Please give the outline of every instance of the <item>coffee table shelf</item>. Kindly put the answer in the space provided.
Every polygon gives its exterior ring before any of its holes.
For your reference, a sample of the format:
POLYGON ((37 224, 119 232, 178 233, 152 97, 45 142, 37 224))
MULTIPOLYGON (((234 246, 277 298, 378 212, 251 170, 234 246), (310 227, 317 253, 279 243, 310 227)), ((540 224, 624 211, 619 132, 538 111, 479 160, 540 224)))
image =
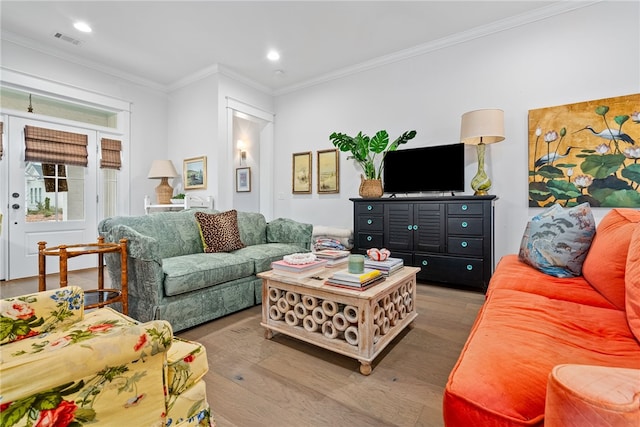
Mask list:
MULTIPOLYGON (((272 271, 257 274, 263 279, 262 296, 262 325, 265 329, 265 338, 270 339, 276 331, 340 354, 357 359, 360 363, 360 372, 364 375, 370 375, 372 368, 371 363, 399 333, 411 324, 416 317, 416 274, 420 268, 404 267, 381 283, 363 291, 347 289, 324 284, 324 280, 284 277, 272 271)), ((327 269, 319 276, 325 279, 331 275, 335 269, 327 269)))

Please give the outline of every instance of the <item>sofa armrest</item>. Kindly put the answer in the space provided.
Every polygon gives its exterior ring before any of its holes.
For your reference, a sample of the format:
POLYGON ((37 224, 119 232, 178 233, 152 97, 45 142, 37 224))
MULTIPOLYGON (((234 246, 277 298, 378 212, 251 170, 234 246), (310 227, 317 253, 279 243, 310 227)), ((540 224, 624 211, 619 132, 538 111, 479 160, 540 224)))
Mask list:
POLYGON ((0 344, 7 344, 19 340, 64 328, 83 319, 84 313, 84 292, 82 288, 75 286, 67 286, 67 287, 0 300, 0 344))
POLYGON ((617 426, 640 426, 640 369, 633 369, 613 367, 566 364, 553 367, 548 379, 545 412, 545 427, 617 426))
MULTIPOLYGON (((86 381, 82 384, 79 380, 93 377, 114 370, 123 373, 134 370, 134 366, 146 365, 150 358, 161 357, 160 365, 163 364, 173 336, 171 325, 167 321, 157 320, 145 323, 137 323, 109 308, 105 308, 88 313, 84 320, 50 334, 28 338, 4 346, 0 371, 2 378, 2 394, 0 404, 7 404, 37 394, 50 392, 63 385, 75 384, 78 388, 89 385, 86 381), (34 381, 24 381, 31 377, 34 381)), ((160 370, 157 374, 161 378, 164 372, 160 370)))
MULTIPOLYGON (((148 236, 142 234, 127 225, 119 224, 109 228, 105 227, 99 228, 99 234, 109 242, 118 242, 123 238, 127 239, 127 252, 129 257, 146 261, 155 261, 161 264, 162 262, 159 253, 159 243, 155 238, 148 236)), ((101 225, 105 223, 104 220, 101 225)))
POLYGON ((311 248, 313 225, 312 224, 302 223, 294 220, 283 218, 278 218, 268 223, 266 231, 268 243, 287 243, 296 244, 302 248, 308 250, 311 248))

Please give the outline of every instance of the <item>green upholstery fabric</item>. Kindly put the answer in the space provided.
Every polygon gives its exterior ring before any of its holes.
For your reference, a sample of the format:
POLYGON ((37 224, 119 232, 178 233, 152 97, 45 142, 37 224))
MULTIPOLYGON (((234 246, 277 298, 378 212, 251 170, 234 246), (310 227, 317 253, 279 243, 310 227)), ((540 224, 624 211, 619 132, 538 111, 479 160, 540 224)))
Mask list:
POLYGON ((254 274, 254 260, 223 252, 217 253, 207 253, 187 255, 163 259, 163 270, 165 274, 164 287, 166 295, 171 296, 246 277, 254 274))
POLYGON ((292 244, 284 243, 269 243, 250 246, 234 251, 233 253, 252 260, 255 263, 254 270, 256 274, 271 269, 271 263, 274 261, 280 260, 286 255, 301 252, 308 252, 308 250, 303 247, 292 244))
MULTIPOLYGON (((116 242, 123 238, 128 239, 129 315, 142 322, 154 319, 168 320, 176 332, 251 306, 261 302, 261 281, 255 274, 269 269, 272 262, 292 253, 310 251, 313 225, 299 223, 289 219, 278 219, 268 224, 262 214, 250 212, 238 212, 238 227, 242 241, 247 247, 228 253, 204 253, 195 215, 196 209, 177 212, 165 212, 135 217, 114 217, 103 220, 99 225, 99 233, 109 242, 116 242)), ((120 257, 116 254, 105 254, 105 262, 114 288, 120 288, 120 257)), ((209 214, 217 211, 201 210, 209 214)))

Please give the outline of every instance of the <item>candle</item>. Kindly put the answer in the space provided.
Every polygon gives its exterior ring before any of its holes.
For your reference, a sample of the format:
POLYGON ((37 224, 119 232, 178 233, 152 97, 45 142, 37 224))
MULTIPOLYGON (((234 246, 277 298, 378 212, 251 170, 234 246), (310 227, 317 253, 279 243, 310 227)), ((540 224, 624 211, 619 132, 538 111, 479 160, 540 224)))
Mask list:
POLYGON ((362 255, 350 255, 349 258, 348 267, 348 271, 349 273, 358 274, 362 274, 364 271, 364 256, 362 255))

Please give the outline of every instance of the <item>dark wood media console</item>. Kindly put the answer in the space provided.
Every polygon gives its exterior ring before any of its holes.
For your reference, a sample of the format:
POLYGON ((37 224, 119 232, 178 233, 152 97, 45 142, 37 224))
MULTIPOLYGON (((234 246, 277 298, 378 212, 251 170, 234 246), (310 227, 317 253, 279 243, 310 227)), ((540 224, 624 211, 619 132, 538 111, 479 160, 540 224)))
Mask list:
POLYGON ((354 204, 354 253, 365 253, 368 248, 386 248, 392 253, 392 257, 404 258, 405 265, 420 267, 420 272, 416 275, 419 279, 486 291, 494 266, 494 204, 497 196, 435 196, 431 197, 363 198, 354 198, 350 199, 354 204))

